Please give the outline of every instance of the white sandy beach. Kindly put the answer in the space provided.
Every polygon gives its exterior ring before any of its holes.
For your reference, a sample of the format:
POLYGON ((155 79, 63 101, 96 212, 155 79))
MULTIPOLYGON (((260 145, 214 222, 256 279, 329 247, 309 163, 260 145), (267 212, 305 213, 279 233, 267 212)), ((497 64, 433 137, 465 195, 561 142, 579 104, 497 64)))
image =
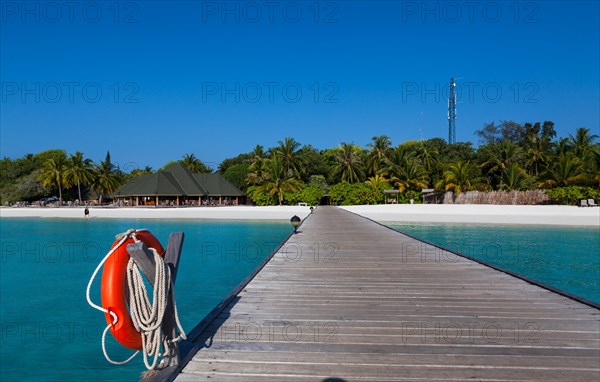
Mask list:
MULTIPOLYGON (((90 207, 90 218, 116 218, 149 219, 165 218, 170 219, 216 219, 239 220, 288 220, 295 215, 303 219, 310 213, 310 207, 294 206, 276 206, 264 207, 242 206, 230 206, 226 207, 211 207, 161 208, 146 207, 124 208, 90 207)), ((84 207, 65 207, 61 208, 51 207, 29 207, 19 208, 1 207, 0 212, 0 217, 4 218, 13 217, 73 218, 84 218, 84 207)))
MULTIPOLYGON (((523 206, 501 205, 411 205, 373 205, 340 207, 347 210, 380 222, 401 222, 460 223, 513 224, 566 225, 573 226, 593 226, 600 227, 600 208, 584 208, 568 206, 523 206)), ((178 219, 219 219, 242 220, 289 220, 294 214, 304 219, 310 212, 309 207, 288 206, 255 207, 249 206, 232 206, 228 207, 153 208, 90 208, 90 218, 114 218, 153 219, 159 218, 178 219)), ((2 207, 0 211, 0 217, 84 218, 84 208, 37 208, 33 207, 19 208, 10 208, 2 207)))
POLYGON ((596 207, 585 208, 570 206, 541 206, 519 205, 477 205, 421 204, 417 205, 402 204, 394 205, 355 206, 341 207, 347 210, 380 222, 403 222, 460 223, 511 224, 545 225, 590 226, 600 227, 600 208, 596 207))

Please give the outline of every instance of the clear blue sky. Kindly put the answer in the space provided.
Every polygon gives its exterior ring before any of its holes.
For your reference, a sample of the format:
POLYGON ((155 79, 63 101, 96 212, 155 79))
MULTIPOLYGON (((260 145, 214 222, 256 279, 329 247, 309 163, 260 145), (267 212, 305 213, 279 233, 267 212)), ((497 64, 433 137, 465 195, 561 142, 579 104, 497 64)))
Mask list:
POLYGON ((600 77, 599 1, 503 1, 459 2, 369 1, 280 1, 276 2, 212 1, 157 1, 1 2, 0 72, 1 78, 1 156, 16 157, 52 148, 65 148, 69 153, 80 150, 97 162, 110 150, 113 160, 125 168, 150 165, 155 168, 191 152, 213 167, 227 157, 250 151, 257 143, 269 148, 288 135, 319 148, 333 147, 344 141, 366 145, 374 135, 388 134, 395 144, 420 138, 421 114, 423 138, 447 137, 447 82, 455 75, 461 92, 458 107, 457 140, 477 142, 473 132, 490 121, 513 120, 519 122, 553 120, 559 135, 565 135, 584 125, 599 133, 600 77))

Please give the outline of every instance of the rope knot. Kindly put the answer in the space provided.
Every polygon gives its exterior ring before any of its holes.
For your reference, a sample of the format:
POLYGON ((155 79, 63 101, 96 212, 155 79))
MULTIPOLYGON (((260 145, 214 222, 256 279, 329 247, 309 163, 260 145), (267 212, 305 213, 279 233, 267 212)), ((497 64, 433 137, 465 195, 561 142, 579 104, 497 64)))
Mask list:
POLYGON ((115 237, 116 240, 121 240, 125 238, 129 238, 130 237, 138 231, 137 229, 130 229, 125 232, 117 234, 115 237))

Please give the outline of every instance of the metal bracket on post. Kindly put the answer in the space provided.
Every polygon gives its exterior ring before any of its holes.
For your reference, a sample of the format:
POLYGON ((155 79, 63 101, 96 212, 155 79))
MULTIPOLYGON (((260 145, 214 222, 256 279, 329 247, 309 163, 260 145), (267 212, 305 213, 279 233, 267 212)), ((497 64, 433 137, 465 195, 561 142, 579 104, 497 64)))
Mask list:
MULTIPOLYGON (((172 340, 177 337, 177 330, 174 313, 174 301, 173 288, 176 279, 184 236, 184 232, 171 233, 164 258, 165 262, 171 271, 171 278, 172 284, 169 290, 168 303, 162 325, 163 332, 167 334, 168 339, 172 340)), ((154 255, 143 242, 128 244, 127 251, 151 284, 154 285, 155 279, 155 266, 154 255)), ((169 342, 168 348, 165 350, 166 354, 163 358, 158 369, 163 369, 171 366, 175 366, 179 364, 179 349, 178 342, 169 342)))

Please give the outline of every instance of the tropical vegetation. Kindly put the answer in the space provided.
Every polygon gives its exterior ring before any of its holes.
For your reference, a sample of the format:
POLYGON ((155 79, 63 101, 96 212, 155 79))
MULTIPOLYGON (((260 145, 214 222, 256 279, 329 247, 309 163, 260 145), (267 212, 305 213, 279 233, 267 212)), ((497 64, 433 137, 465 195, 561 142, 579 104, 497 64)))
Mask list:
MULTIPOLYGON (((510 191, 542 189, 557 203, 574 204, 581 198, 600 198, 600 138, 589 129, 582 127, 565 137, 558 137, 551 121, 519 124, 513 121, 487 124, 475 133, 479 141, 476 148, 470 141, 451 144, 440 138, 406 142, 396 145, 386 135, 374 136, 364 147, 352 142, 342 142, 336 147, 319 150, 308 144, 303 144, 290 137, 285 137, 273 147, 255 146, 252 151, 223 160, 216 170, 251 197, 255 204, 264 205, 307 203, 316 204, 325 198, 335 204, 373 204, 386 202, 386 190, 396 189, 398 193, 393 198, 403 202, 420 202, 421 189, 432 188, 443 192, 450 191, 457 195, 463 192, 501 190, 510 191)), ((0 161, 0 196, 2 203, 17 201, 32 201, 53 195, 62 200, 87 200, 93 198, 101 201, 133 177, 154 172, 149 166, 124 171, 112 162, 109 153, 97 164, 80 152, 68 154, 63 150, 49 150, 15 159, 5 158, 0 161)), ((201 173, 214 171, 192 153, 187 153, 178 161, 192 171, 201 173)))

